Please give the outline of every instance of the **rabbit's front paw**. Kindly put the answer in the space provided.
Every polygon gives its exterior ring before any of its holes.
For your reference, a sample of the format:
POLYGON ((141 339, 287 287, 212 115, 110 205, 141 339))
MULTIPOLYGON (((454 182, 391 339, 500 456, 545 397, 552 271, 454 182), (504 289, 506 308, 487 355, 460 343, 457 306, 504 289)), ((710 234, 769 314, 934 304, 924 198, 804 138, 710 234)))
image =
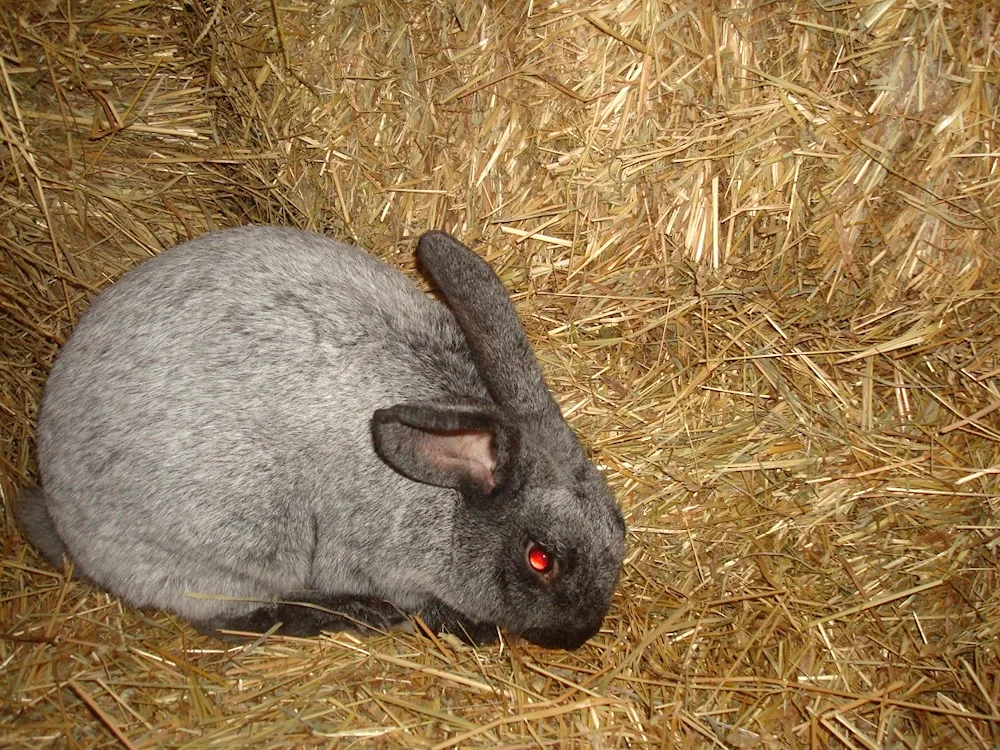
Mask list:
POLYGON ((448 633, 454 635, 467 644, 474 646, 487 646, 495 644, 499 638, 498 630, 495 624, 482 622, 471 619, 439 601, 434 602, 423 608, 417 613, 430 629, 438 633, 448 633))

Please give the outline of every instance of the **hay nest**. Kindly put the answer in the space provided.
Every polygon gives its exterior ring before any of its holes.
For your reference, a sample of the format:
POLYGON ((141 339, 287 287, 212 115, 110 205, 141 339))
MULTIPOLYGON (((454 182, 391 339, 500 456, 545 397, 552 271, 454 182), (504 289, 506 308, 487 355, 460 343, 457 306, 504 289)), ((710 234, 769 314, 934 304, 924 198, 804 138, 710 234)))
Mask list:
POLYGON ((0 489, 4 501, 0 656, 2 742, 14 746, 457 746, 994 747, 1000 743, 1000 583, 998 573, 1000 443, 998 221, 1000 214, 1000 16, 988 3, 862 0, 832 4, 615 2, 607 3, 364 2, 134 3, 93 0, 77 4, 16 2, 0 6, 0 128, 4 150, 0 236, 0 489), (601 635, 577 653, 550 653, 517 643, 475 652, 447 640, 397 636, 358 641, 341 634, 308 641, 277 637, 227 651, 163 613, 139 612, 43 566, 12 525, 15 487, 32 479, 31 431, 47 365, 94 293, 139 259, 203 230, 252 221, 300 225, 355 241, 411 271, 413 237, 428 227, 445 227, 480 247, 508 283, 562 407, 608 474, 630 523, 630 550, 616 604, 601 635))

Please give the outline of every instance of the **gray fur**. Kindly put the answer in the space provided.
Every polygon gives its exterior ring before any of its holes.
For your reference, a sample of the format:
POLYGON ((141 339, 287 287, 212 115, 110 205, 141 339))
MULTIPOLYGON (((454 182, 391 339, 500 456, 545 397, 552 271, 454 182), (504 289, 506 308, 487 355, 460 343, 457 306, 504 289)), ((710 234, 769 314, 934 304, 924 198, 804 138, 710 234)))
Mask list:
POLYGON ((21 494, 15 509, 15 513, 22 528, 42 557, 52 566, 59 569, 63 569, 66 550, 46 506, 44 497, 39 490, 25 490, 21 494))
MULTIPOLYGON (((619 510, 558 412, 519 407, 496 395, 496 378, 481 372, 497 354, 480 344, 477 331, 463 331, 450 310, 419 291, 403 275, 356 248, 299 230, 248 227, 209 234, 165 251, 126 274, 94 301, 54 364, 44 394, 37 433, 42 492, 24 493, 18 515, 27 536, 52 565, 66 555, 86 578, 133 604, 175 611, 204 630, 262 628, 281 621, 286 632, 309 634, 324 629, 397 627, 407 614, 420 614, 433 629, 449 630, 476 642, 488 641, 498 626, 544 645, 574 648, 595 632, 610 604, 624 551, 624 527, 619 510), (563 556, 565 575, 545 583, 525 570, 524 543, 530 538, 563 556), (406 471, 405 463, 430 460, 434 469, 406 471), (296 610, 289 600, 317 605, 296 610)), ((481 297, 448 302, 465 306, 459 320, 493 317, 497 304, 508 306, 499 317, 505 340, 524 336, 498 279, 489 271, 481 297)), ((436 279, 465 263, 486 264, 447 235, 432 233, 428 243, 452 242, 449 265, 423 261, 436 279)), ((505 361, 501 381, 528 375, 506 391, 523 395, 538 368, 528 347, 525 363, 505 361)), ((535 389, 531 403, 554 403, 535 389)))

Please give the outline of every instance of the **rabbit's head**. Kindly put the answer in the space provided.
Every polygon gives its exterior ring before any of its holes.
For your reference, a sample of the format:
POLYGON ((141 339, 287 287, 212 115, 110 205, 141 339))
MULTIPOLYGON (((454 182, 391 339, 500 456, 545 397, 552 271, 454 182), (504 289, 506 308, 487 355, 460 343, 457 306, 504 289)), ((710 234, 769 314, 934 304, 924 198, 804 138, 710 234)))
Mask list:
POLYGON ((624 556, 625 523, 600 473, 591 463, 551 397, 506 291, 488 264, 448 235, 432 231, 421 238, 417 252, 446 298, 467 339, 478 370, 494 400, 463 398, 402 404, 375 412, 372 424, 375 447, 381 458, 398 472, 414 480, 457 490, 461 498, 455 515, 446 590, 439 592, 444 602, 474 621, 491 622, 536 644, 554 648, 577 648, 597 632, 611 603, 624 556))

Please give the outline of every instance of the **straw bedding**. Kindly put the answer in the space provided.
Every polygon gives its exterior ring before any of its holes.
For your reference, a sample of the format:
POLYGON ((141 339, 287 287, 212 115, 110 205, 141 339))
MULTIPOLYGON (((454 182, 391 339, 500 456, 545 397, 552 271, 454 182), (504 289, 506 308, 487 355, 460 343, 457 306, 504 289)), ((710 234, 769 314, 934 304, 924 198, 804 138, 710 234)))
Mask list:
POLYGON ((994 747, 1000 744, 1000 534, 1000 299, 998 269, 1000 198, 1000 14, 991 2, 874 0, 819 2, 396 2, 23 2, 0 5, 0 491, 4 505, 0 583, 0 745, 15 747, 550 747, 994 747), (428 227, 446 228, 481 249, 511 289, 555 394, 616 491, 631 529, 620 592, 602 633, 577 653, 553 653, 514 642, 477 652, 445 639, 403 635, 359 641, 342 634, 309 641, 275 637, 227 651, 164 613, 135 611, 44 566, 12 522, 17 487, 33 480, 32 429, 47 366, 94 294, 144 257, 205 230, 250 222, 298 225, 354 241, 412 274, 413 240, 428 227))

